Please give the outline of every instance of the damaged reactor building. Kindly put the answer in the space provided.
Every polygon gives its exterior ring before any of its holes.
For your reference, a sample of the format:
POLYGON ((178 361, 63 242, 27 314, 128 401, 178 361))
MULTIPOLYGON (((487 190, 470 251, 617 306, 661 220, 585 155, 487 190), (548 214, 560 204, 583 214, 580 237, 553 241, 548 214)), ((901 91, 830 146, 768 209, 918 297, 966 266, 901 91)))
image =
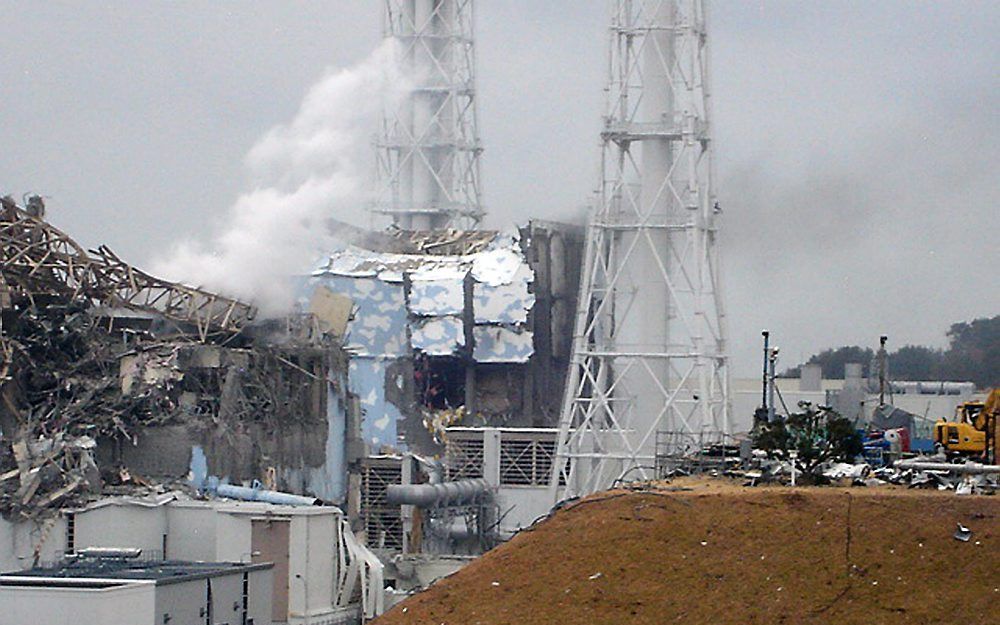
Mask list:
POLYGON ((260 315, 253 303, 153 276, 124 261, 106 246, 90 251, 52 225, 41 196, 28 197, 21 206, 7 195, 0 210, 0 573, 31 570, 35 576, 98 569, 72 559, 137 557, 168 562, 185 571, 183 562, 272 563, 272 622, 348 622, 382 612, 382 604, 449 573, 549 512, 565 380, 571 356, 585 235, 583 225, 533 220, 511 231, 483 230, 475 92, 472 2, 388 0, 381 4, 384 37, 395 40, 414 84, 395 112, 387 109, 376 144, 375 194, 369 211, 389 227, 370 231, 331 219, 325 225, 338 244, 289 281, 295 294, 294 312, 276 318, 260 315))
POLYGON ((193 500, 216 497, 259 498, 271 492, 339 506, 352 531, 388 565, 385 582, 403 590, 428 583, 546 512, 564 372, 567 366, 583 234, 581 227, 534 221, 514 232, 440 230, 339 233, 350 242, 318 261, 310 273, 297 277, 298 312, 279 319, 258 319, 253 306, 206 291, 161 280, 128 265, 105 247, 88 252, 48 222, 40 197, 21 207, 5 197, 0 222, 3 246, 0 345, 4 353, 0 413, 0 507, 4 515, 4 570, 43 563, 72 550, 80 514, 109 497, 158 497, 180 491, 193 500))

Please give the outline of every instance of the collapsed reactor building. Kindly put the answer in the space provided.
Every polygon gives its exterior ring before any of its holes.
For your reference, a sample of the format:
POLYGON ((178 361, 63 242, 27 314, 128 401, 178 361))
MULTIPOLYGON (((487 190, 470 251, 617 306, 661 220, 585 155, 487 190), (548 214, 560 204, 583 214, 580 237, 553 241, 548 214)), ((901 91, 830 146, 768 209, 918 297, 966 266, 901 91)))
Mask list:
POLYGON ((583 233, 580 227, 533 221, 512 235, 491 231, 352 231, 349 244, 331 253, 297 281, 298 311, 281 319, 258 319, 253 306, 199 289, 157 279, 125 263, 106 247, 87 251, 47 221, 40 197, 19 206, 7 197, 0 212, 2 395, 0 408, 0 507, 14 544, 21 530, 27 538, 6 548, 37 561, 47 541, 66 547, 73 537, 52 538, 53 531, 72 531, 72 513, 109 496, 153 496, 181 488, 197 499, 227 494, 224 485, 242 486, 253 492, 301 495, 340 507, 355 534, 390 566, 386 576, 400 588, 418 584, 437 556, 474 555, 546 512, 564 375, 568 363, 583 233))
POLYGON ((356 604, 366 617, 381 612, 382 586, 402 592, 429 584, 550 511, 560 425, 584 253, 584 226, 533 220, 511 232, 484 230, 476 121, 472 3, 449 0, 387 0, 381 4, 385 37, 397 40, 402 65, 416 82, 396 110, 386 110, 376 143, 376 191, 370 209, 389 228, 372 232, 332 220, 327 225, 339 244, 293 280, 296 311, 281 318, 260 318, 252 303, 157 278, 129 265, 105 247, 88 251, 49 222, 42 197, 32 196, 22 206, 5 196, 0 214, 0 572, 53 564, 91 549, 141 548, 144 557, 219 562, 275 562, 272 622, 334 623, 333 614, 356 604), (333 559, 320 566, 309 560, 316 552, 333 559))

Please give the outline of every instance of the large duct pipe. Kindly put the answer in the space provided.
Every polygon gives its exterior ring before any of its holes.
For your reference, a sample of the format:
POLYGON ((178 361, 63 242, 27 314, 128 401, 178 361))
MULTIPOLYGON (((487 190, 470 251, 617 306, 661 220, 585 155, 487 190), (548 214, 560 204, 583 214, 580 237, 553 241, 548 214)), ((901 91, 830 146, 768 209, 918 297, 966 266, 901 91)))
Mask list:
POLYGON ((257 501, 279 505, 302 506, 311 506, 322 505, 321 501, 314 497, 302 496, 276 491, 267 490, 257 487, 247 487, 225 484, 220 484, 212 488, 208 488, 209 492, 214 492, 217 496, 246 501, 257 501))
POLYGON ((441 505, 460 505, 472 503, 483 494, 489 491, 489 484, 483 479, 468 479, 434 484, 388 485, 386 493, 387 502, 396 505, 413 505, 418 507, 425 508, 441 505))
POLYGON ((973 462, 961 464, 955 464, 939 462, 927 462, 915 460, 898 460, 893 466, 900 469, 912 469, 924 471, 945 471, 958 474, 985 474, 996 473, 1000 474, 1000 465, 990 465, 973 462))

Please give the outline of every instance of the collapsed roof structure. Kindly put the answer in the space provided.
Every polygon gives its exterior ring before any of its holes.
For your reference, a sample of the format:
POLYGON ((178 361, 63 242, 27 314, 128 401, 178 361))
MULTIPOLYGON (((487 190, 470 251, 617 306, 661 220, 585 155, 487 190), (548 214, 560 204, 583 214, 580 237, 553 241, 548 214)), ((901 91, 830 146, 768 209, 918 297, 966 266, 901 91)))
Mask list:
POLYGON ((46 221, 41 198, 32 198, 24 209, 5 197, 0 204, 0 354, 0 441, 0 511, 17 517, 45 515, 48 509, 119 488, 155 488, 155 482, 184 479, 197 449, 209 450, 206 470, 239 482, 273 474, 273 485, 309 485, 326 500, 344 496, 343 463, 330 464, 323 449, 331 421, 339 423, 342 438, 349 405, 343 354, 333 335, 319 331, 311 315, 295 315, 280 321, 256 321, 254 306, 198 288, 161 280, 128 265, 106 247, 89 252, 46 221), (318 441, 311 445, 291 446, 289 441, 318 441))
POLYGON ((351 244, 331 252, 297 281, 297 310, 280 319, 259 319, 253 305, 201 289, 159 279, 125 263, 106 246, 89 252, 46 221, 40 198, 22 207, 5 198, 0 222, 2 297, 0 344, 4 354, 0 382, 0 512, 10 519, 34 522, 39 548, 58 509, 73 510, 105 496, 153 494, 223 482, 304 495, 342 506, 355 531, 388 562, 397 554, 477 553, 493 544, 487 534, 515 531, 549 508, 544 492, 550 472, 564 371, 567 365, 583 235, 581 227, 535 221, 510 234, 491 231, 366 231, 331 222, 331 229, 351 244), (427 507, 388 497, 389 486, 472 479, 475 495, 439 498, 427 507))

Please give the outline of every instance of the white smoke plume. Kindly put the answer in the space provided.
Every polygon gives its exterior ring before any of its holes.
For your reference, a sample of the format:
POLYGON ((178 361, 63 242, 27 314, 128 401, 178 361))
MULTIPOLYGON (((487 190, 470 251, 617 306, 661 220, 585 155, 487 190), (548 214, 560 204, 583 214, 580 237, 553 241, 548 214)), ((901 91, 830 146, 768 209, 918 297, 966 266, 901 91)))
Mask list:
POLYGON ((154 272, 169 279, 196 285, 255 303, 264 316, 286 313, 293 302, 290 277, 305 271, 331 243, 324 221, 330 217, 350 220, 365 209, 368 198, 368 165, 372 162, 369 139, 374 128, 372 121, 384 102, 393 107, 408 91, 411 85, 399 69, 397 45, 389 39, 362 62, 352 68, 330 71, 308 91, 292 122, 272 128, 252 148, 244 161, 253 176, 255 188, 239 197, 229 209, 224 224, 207 246, 189 240, 176 245, 169 256, 154 263, 154 272))

